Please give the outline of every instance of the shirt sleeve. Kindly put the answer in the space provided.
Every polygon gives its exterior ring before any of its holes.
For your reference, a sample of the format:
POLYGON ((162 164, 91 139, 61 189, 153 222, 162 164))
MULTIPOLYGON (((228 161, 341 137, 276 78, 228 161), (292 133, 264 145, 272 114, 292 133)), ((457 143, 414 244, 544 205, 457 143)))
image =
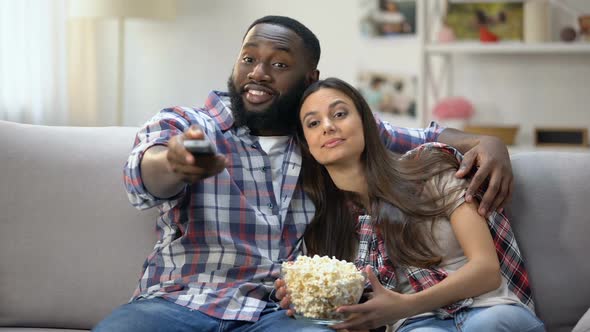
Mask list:
POLYGON ((140 165, 145 151, 155 145, 160 145, 167 146, 169 139, 174 136, 182 133, 189 128, 192 123, 197 124, 204 128, 206 127, 205 119, 201 121, 196 111, 189 109, 177 107, 162 110, 145 124, 136 135, 133 148, 124 167, 124 182, 128 197, 132 205, 141 210, 147 209, 165 203, 170 203, 171 199, 162 199, 155 196, 148 192, 143 182, 140 165))
POLYGON ((382 120, 375 114, 380 136, 386 147, 391 151, 402 154, 425 143, 436 142, 440 134, 445 128, 441 126, 436 122, 432 121, 427 128, 406 128, 394 126, 387 122, 382 120))

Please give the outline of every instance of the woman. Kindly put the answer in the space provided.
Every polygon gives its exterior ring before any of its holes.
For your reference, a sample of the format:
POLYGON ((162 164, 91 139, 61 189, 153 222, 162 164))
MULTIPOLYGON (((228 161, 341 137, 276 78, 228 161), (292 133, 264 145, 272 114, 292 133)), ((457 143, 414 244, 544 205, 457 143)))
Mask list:
MULTIPOLYGON (((407 331, 428 326, 430 331, 544 331, 543 325, 533 313, 527 278, 515 242, 496 231, 495 227, 500 226, 511 236, 510 228, 503 217, 490 220, 490 226, 477 212, 477 204, 464 201, 466 181, 454 177, 459 164, 452 148, 432 144, 412 151, 401 158, 388 151, 379 139, 376 122, 367 104, 358 91, 340 79, 330 78, 313 84, 304 93, 299 115, 300 123, 298 134, 303 156, 302 186, 316 205, 315 215, 305 235, 307 255, 327 255, 354 262, 360 267, 368 266, 366 271, 373 289, 367 301, 361 304, 342 307, 337 311, 352 314, 347 321, 331 326, 336 329, 366 329, 391 324, 396 331, 407 331), (494 244, 499 238, 510 244, 510 262, 498 260, 499 254, 494 244)), ((283 297, 286 291, 279 288, 278 297, 283 297)), ((288 304, 288 299, 282 299, 283 308, 288 304)))

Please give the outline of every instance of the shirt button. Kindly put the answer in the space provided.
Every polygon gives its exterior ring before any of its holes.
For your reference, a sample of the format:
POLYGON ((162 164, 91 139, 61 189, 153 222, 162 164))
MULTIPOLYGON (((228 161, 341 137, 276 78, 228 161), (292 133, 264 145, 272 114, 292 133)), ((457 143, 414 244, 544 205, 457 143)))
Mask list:
POLYGON ((272 209, 273 208, 273 204, 272 203, 268 203, 268 205, 267 205, 269 209, 272 209))
POLYGON ((256 144, 252 144, 251 147, 252 148, 256 149, 256 144))
POLYGON ((263 166, 261 170, 263 171, 261 172, 265 172, 269 169, 265 166, 264 167, 263 166))

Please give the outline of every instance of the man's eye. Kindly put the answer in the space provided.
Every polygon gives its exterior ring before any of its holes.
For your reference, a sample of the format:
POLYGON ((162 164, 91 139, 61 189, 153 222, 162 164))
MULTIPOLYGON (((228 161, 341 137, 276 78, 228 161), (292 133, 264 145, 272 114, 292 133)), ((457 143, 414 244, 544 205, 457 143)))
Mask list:
POLYGON ((272 65, 278 68, 287 68, 287 65, 283 63, 275 63, 272 65))
POLYGON ((249 57, 245 56, 247 57, 243 57, 242 60, 243 62, 247 63, 251 63, 253 62, 253 58, 249 57))

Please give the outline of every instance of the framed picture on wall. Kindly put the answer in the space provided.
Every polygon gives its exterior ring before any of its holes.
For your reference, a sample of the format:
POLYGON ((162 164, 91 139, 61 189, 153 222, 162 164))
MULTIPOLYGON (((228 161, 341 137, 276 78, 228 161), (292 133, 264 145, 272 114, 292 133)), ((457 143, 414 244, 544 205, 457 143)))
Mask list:
POLYGON ((416 0, 360 0, 362 15, 360 25, 362 34, 366 37, 377 38, 401 36, 412 36, 416 34, 416 0))
POLYGON ((400 117, 412 119, 416 119, 416 89, 417 77, 413 76, 374 71, 361 71, 359 74, 359 90, 366 100, 373 112, 383 115, 387 118, 400 118, 400 117))
POLYGON ((447 9, 447 14, 445 20, 446 25, 454 32, 455 37, 459 40, 475 40, 480 39, 481 28, 484 28, 497 36, 501 40, 523 40, 523 2, 486 2, 482 1, 458 2, 449 1, 447 9))

